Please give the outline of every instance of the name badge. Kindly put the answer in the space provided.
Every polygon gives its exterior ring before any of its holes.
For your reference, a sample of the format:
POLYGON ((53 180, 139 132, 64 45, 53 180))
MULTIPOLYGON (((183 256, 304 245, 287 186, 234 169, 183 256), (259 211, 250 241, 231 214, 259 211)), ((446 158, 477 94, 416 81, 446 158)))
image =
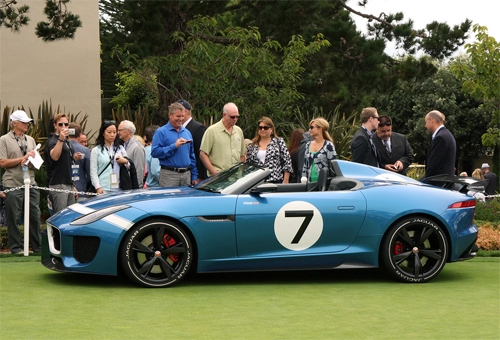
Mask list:
POLYGON ((118 189, 119 187, 118 178, 118 174, 116 173, 112 173, 110 176, 111 189, 118 189))
POLYGON ((79 165, 72 165, 72 180, 75 181, 79 180, 79 165))

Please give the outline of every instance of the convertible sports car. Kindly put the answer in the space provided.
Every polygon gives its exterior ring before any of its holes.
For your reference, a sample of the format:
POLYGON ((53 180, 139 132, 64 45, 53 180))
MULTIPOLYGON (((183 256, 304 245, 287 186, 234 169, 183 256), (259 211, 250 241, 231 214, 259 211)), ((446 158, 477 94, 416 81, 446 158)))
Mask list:
POLYGON ((463 193, 428 185, 381 169, 346 161, 332 161, 330 168, 321 169, 317 183, 276 184, 265 182, 271 171, 249 163, 242 163, 218 174, 193 187, 163 188, 102 195, 83 204, 74 204, 49 219, 42 254, 42 264, 55 271, 115 275, 122 270, 133 282, 146 287, 168 287, 178 282, 190 271, 203 272, 323 269, 349 265, 356 266, 382 267, 394 278, 403 282, 426 282, 437 276, 447 262, 471 259, 476 253, 477 228, 473 223, 475 199, 463 193))

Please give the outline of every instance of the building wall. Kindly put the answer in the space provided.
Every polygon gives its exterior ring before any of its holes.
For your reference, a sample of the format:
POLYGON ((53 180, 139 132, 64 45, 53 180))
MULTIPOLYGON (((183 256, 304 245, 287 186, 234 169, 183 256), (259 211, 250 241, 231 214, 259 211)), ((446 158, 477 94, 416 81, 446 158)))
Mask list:
POLYGON ((46 0, 18 0, 16 6, 25 5, 31 6, 28 15, 31 19, 28 26, 22 27, 20 33, 13 33, 4 27, 0 28, 0 99, 2 109, 6 106, 17 108, 23 105, 27 112, 30 108, 35 117, 41 103, 46 100, 51 100, 53 109, 60 105, 62 112, 75 114, 81 112, 80 116, 89 114, 86 130, 97 131, 101 122, 99 15, 98 0, 74 0, 67 4, 68 10, 80 16, 82 27, 77 30, 74 39, 51 42, 45 43, 35 35, 35 27, 38 22, 47 20, 43 12, 46 0))

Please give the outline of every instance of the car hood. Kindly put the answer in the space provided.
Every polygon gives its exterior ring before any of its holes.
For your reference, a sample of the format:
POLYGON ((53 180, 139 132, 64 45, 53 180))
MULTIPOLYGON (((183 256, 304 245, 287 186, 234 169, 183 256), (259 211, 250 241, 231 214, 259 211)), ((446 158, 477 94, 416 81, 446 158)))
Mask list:
POLYGON ((221 196, 217 193, 213 193, 195 189, 191 187, 172 187, 168 188, 155 188, 146 190, 144 189, 132 190, 106 194, 97 196, 88 200, 82 204, 97 210, 101 207, 106 207, 115 205, 128 204, 153 200, 170 198, 209 196, 221 196))

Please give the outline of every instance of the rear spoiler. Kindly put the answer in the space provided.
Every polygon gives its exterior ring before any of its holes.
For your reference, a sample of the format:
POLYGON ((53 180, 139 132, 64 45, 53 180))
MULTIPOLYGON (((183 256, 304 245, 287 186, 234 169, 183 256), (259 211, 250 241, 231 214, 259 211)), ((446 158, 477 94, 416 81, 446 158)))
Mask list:
POLYGON ((487 179, 481 179, 470 177, 460 176, 440 175, 420 179, 421 183, 433 185, 466 193, 470 191, 479 192, 483 192, 490 181, 487 179))

